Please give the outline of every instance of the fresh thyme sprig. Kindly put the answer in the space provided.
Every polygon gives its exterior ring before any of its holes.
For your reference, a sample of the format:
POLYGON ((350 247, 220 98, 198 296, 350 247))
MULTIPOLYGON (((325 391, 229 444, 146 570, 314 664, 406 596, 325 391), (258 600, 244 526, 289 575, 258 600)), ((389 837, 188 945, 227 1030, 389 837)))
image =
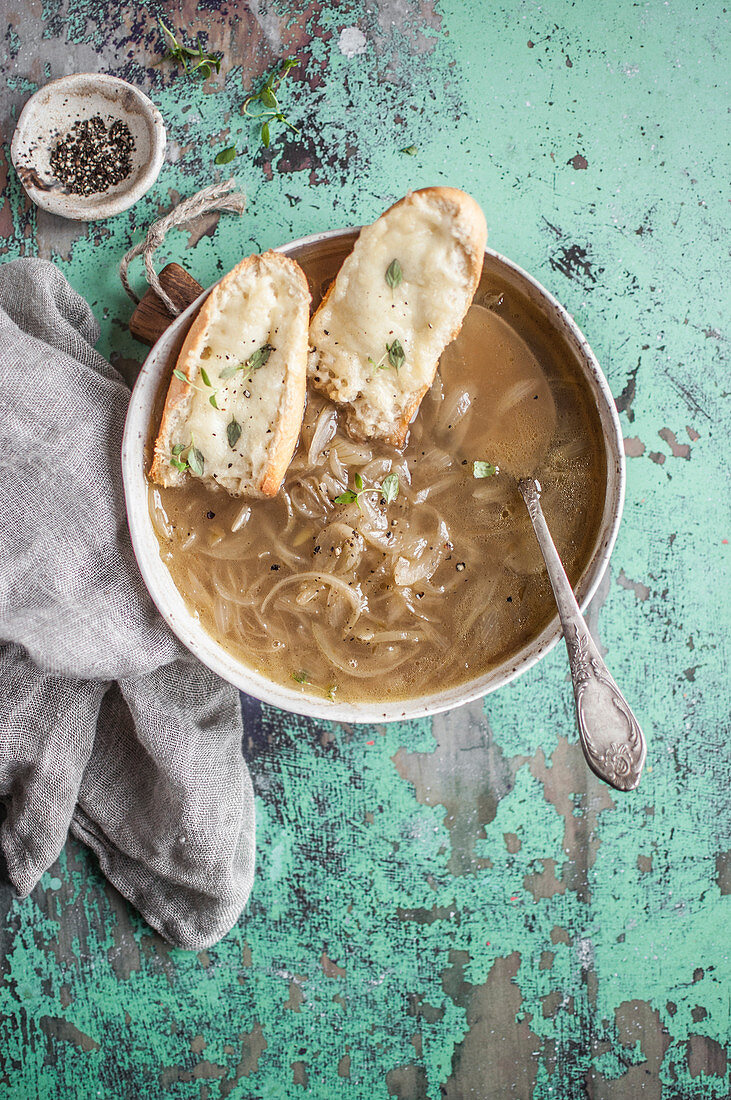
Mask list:
POLYGON ((386 343, 386 351, 379 361, 377 362, 369 356, 367 361, 378 369, 387 369, 391 367, 398 371, 405 361, 405 353, 403 347, 398 339, 394 339, 391 344, 386 343))
POLYGON ((188 465, 187 460, 180 458, 180 456, 186 448, 185 444, 177 444, 172 449, 172 456, 169 463, 180 472, 184 472, 188 465))
POLYGON ((205 459, 201 451, 195 446, 193 437, 191 432, 191 441, 189 445, 183 444, 176 444, 172 449, 172 456, 169 463, 180 472, 184 472, 188 467, 199 476, 203 476, 205 459), (187 451, 187 457, 183 458, 182 454, 187 451))
MULTIPOLYGON (((208 397, 209 402, 215 409, 221 409, 216 400, 218 391, 215 390, 205 369, 201 367, 200 372, 202 380, 207 387, 215 391, 208 397)), ((205 394, 206 391, 189 380, 187 376, 180 370, 176 368, 173 371, 174 376, 188 385, 193 389, 197 391, 205 394)))
POLYGON ((267 343, 252 353, 245 361, 227 366, 220 374, 221 379, 226 381, 231 378, 240 370, 245 372, 244 378, 249 376, 253 371, 261 368, 266 364, 271 354, 276 349, 271 345, 267 343))
MULTIPOLYGON (((277 90, 289 71, 300 63, 297 58, 288 58, 280 65, 279 69, 269 75, 260 88, 245 99, 242 110, 243 114, 249 117, 262 120, 260 135, 263 145, 268 149, 271 139, 271 122, 281 122, 298 136, 301 131, 287 119, 278 100, 277 90), (254 104, 260 104, 262 109, 253 111, 248 108, 254 104)), ((218 152, 214 160, 215 165, 224 165, 230 163, 240 154, 234 144, 218 152)))
POLYGON ((356 490, 347 490, 333 499, 334 503, 346 504, 355 502, 360 510, 360 497, 366 494, 375 493, 380 495, 388 504, 397 498, 399 490, 399 481, 398 476, 394 471, 384 479, 380 486, 375 486, 371 488, 364 488, 363 478, 360 473, 356 473, 354 479, 356 490))
POLYGON ((263 120, 261 128, 261 140, 264 147, 269 147, 270 141, 270 122, 275 121, 282 123, 296 134, 300 134, 299 129, 289 122, 282 110, 277 97, 276 91, 290 70, 299 64, 299 60, 295 58, 287 58, 282 64, 278 70, 270 75, 264 82, 258 91, 247 97, 243 106, 243 113, 249 117, 263 120), (259 103, 263 109, 255 112, 249 110, 249 105, 259 103))
POLYGON ((159 19, 159 24, 164 34, 167 47, 163 60, 172 60, 181 65, 186 73, 199 76, 204 80, 208 79, 214 70, 219 73, 223 55, 216 55, 204 52, 198 40, 195 49, 184 45, 178 40, 173 32, 159 19))

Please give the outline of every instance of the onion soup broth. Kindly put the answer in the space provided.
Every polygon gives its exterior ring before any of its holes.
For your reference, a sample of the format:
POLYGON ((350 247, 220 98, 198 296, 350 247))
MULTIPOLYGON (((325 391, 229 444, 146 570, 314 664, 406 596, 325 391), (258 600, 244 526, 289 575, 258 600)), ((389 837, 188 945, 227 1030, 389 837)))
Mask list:
MULTIPOLYGON (((276 499, 238 500, 190 479, 183 490, 149 486, 149 506, 162 557, 191 612, 221 645, 251 668, 276 681, 325 698, 348 701, 410 698, 469 681, 515 654, 555 617, 555 606, 540 552, 515 480, 536 473, 543 487, 542 505, 569 578, 574 586, 590 558, 601 520, 606 480, 605 453, 598 414, 581 379, 570 372, 562 341, 518 290, 493 273, 486 273, 458 338, 444 352, 434 384, 422 403, 402 454, 382 442, 355 443, 339 425, 336 407, 310 391, 299 446, 276 499), (398 496, 387 503, 378 488, 391 473, 398 476, 398 496), (497 465, 497 474, 475 478, 475 461, 497 465), (334 502, 348 490, 357 500, 334 502)), ((343 243, 311 264, 298 256, 313 289, 313 309, 344 257, 343 243)))

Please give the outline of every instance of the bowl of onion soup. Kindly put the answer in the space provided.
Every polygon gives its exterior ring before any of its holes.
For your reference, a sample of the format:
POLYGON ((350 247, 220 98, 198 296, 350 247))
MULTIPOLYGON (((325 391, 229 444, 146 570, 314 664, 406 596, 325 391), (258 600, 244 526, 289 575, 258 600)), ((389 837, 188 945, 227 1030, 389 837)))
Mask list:
MULTIPOLYGON (((151 454, 170 377, 187 332, 210 291, 204 292, 167 330, 148 355, 131 398, 123 445, 123 471, 130 531, 143 578, 158 608, 177 635, 206 665, 247 694, 288 711, 336 721, 379 722, 421 717, 455 707, 492 692, 534 665, 560 639, 560 626, 548 578, 516 481, 520 476, 538 475, 547 520, 580 606, 584 609, 602 579, 616 538, 624 497, 624 459, 618 418, 608 385, 588 344, 569 314, 541 285, 512 262, 488 248, 478 289, 457 338, 444 350, 435 380, 412 422, 404 449, 350 438, 336 407, 320 394, 310 390, 298 445, 278 495, 270 499, 239 498, 191 480, 185 487, 165 488, 149 482, 151 454)), ((315 310, 358 236, 357 228, 309 236, 276 249, 297 261, 306 274, 315 310)))

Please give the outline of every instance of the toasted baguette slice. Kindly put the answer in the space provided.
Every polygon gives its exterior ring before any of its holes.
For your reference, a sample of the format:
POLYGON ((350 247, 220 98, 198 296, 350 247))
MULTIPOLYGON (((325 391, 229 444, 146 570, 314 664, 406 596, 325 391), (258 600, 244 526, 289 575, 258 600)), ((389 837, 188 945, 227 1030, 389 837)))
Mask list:
POLYGON ((410 423, 435 376, 440 354, 458 333, 476 289, 482 269, 487 233, 484 215, 476 202, 461 190, 437 186, 410 193, 362 230, 351 255, 346 259, 310 324, 309 381, 335 402, 348 406, 347 427, 356 439, 382 438, 400 449, 404 444, 410 423), (403 280, 392 288, 385 276, 395 259, 400 265, 403 280), (405 356, 400 366, 399 344, 405 356))
POLYGON ((304 274, 295 261, 272 251, 246 258, 226 275, 205 301, 183 344, 176 368, 188 381, 172 375, 151 468, 151 479, 164 486, 182 486, 190 475, 222 487, 232 495, 274 496, 278 492, 298 440, 305 404, 310 293, 304 274))

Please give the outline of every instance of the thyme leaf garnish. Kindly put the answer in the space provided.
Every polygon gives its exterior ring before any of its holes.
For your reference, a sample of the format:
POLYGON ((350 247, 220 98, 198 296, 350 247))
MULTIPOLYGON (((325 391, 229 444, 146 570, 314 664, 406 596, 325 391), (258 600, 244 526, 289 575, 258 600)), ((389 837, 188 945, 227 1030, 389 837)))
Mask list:
POLYGON ((258 349, 247 359, 245 364, 249 371, 257 370, 264 366, 267 362, 271 354, 276 349, 271 345, 267 343, 258 349))
POLYGON ((396 288, 401 284, 403 277, 403 272, 399 260, 395 257, 385 272, 385 280, 387 284, 392 290, 396 288))
POLYGON ((339 504, 356 503, 361 510, 360 498, 365 495, 375 493, 380 495, 387 504, 396 499, 399 491, 399 481, 397 473, 393 472, 385 478, 381 485, 377 485, 371 488, 364 488, 363 478, 360 473, 356 473, 354 478, 355 490, 348 489, 334 498, 334 503, 339 504))
POLYGON ((264 366, 267 362, 271 354, 275 349, 273 346, 267 343, 252 353, 245 361, 229 365, 221 372, 220 376, 222 380, 229 380, 240 370, 245 371, 245 378, 252 372, 264 366))
POLYGON ((405 353, 401 344, 396 338, 390 345, 386 345, 387 349, 389 364, 398 371, 405 361, 405 353))
POLYGON ((204 457, 200 450, 192 442, 188 454, 188 465, 193 472, 199 476, 203 476, 204 470, 204 457))
POLYGON ((229 446, 233 449, 241 435, 242 428, 235 418, 232 419, 227 426, 227 437, 229 446))
POLYGON ((483 461, 477 460, 473 462, 473 476, 478 479, 493 476, 499 473, 499 467, 490 463, 483 461))
MULTIPOLYGON (((201 366, 200 371, 201 379, 206 387, 215 391, 208 396, 209 403, 217 410, 222 410, 217 401, 217 392, 214 388, 209 376, 205 368, 201 366)), ((176 368, 173 371, 174 376, 185 383, 198 392, 205 393, 206 391, 189 380, 185 373, 176 368)))
POLYGON ((236 374, 236 372, 245 368, 245 364, 241 362, 237 363, 231 364, 224 368, 220 373, 220 378, 225 381, 228 380, 236 374))
POLYGON ((397 498, 399 490, 399 482, 398 475, 393 471, 384 479, 381 485, 381 492, 387 504, 391 502, 397 498))
POLYGON ((191 441, 189 445, 183 444, 177 444, 171 449, 172 456, 169 464, 180 472, 184 472, 188 468, 199 476, 203 476, 205 459, 200 450, 195 446, 193 438, 191 433, 191 441), (187 458, 181 457, 187 449, 187 458))
POLYGON ((368 356, 368 362, 378 369, 388 369, 390 366, 398 371, 405 361, 405 353, 403 347, 398 339, 394 339, 391 344, 386 343, 386 351, 378 362, 368 356))
POLYGON ((170 465, 177 469, 180 472, 184 472, 188 466, 187 460, 179 458, 186 449, 186 444, 179 443, 172 447, 172 456, 170 460, 170 465))

